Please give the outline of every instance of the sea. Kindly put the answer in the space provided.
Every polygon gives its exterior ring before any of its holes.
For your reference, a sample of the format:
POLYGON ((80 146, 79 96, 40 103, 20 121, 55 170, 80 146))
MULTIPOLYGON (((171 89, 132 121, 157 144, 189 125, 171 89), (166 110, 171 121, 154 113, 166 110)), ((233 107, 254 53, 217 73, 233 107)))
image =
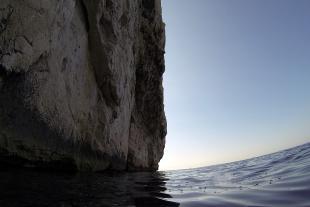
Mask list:
POLYGON ((27 170, 0 169, 0 207, 111 207, 115 206, 138 207, 219 207, 223 206, 232 207, 246 206, 257 207, 310 207, 310 142, 303 145, 268 155, 231 163, 192 169, 169 171, 129 173, 112 172, 98 173, 78 173, 42 172, 27 170))

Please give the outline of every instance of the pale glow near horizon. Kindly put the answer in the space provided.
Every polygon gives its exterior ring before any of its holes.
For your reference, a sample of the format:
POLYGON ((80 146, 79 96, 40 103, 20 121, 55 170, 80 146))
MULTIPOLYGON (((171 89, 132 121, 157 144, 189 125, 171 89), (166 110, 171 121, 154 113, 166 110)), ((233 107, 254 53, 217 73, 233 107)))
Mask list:
POLYGON ((278 0, 263 1, 257 0, 197 0, 193 1, 183 0, 164 0, 162 3, 164 20, 166 24, 166 71, 164 75, 165 101, 165 108, 168 124, 168 131, 164 158, 160 163, 160 170, 182 169, 223 163, 245 159, 274 152, 308 142, 310 141, 310 27, 309 23, 310 15, 310 1, 278 0))

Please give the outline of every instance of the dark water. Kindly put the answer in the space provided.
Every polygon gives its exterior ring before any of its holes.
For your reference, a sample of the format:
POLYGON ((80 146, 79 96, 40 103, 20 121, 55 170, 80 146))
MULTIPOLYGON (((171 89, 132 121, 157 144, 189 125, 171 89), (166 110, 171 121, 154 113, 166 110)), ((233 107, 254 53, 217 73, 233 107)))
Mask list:
POLYGON ((1 169, 0 174, 0 207, 11 207, 22 206, 37 207, 41 206, 72 207, 76 206, 81 207, 128 206, 163 207, 185 206, 189 207, 200 206, 273 206, 310 207, 310 143, 304 145, 276 153, 252 159, 226 164, 196 169, 150 173, 140 173, 68 174, 9 170, 1 169))

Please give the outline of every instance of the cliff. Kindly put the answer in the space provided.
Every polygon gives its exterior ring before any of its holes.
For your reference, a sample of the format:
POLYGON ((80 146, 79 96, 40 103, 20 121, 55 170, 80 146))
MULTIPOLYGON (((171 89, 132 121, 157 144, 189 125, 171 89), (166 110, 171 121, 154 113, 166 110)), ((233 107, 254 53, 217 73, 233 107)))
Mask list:
POLYGON ((160 0, 13 0, 1 0, 0 5, 0 163, 7 165, 74 170, 89 170, 98 171, 107 169, 122 170, 156 170, 163 153, 165 143, 166 125, 163 102, 162 76, 164 72, 164 46, 165 42, 164 25, 162 21, 160 0))

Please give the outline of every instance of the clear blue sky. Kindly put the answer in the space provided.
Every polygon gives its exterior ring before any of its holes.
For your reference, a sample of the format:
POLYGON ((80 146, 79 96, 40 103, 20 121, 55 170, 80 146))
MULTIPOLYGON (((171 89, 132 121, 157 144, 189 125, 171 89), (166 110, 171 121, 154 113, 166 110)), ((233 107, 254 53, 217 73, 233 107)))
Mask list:
POLYGON ((168 124, 168 131, 164 158, 160 163, 160 170, 187 168, 202 166, 238 160, 265 154, 308 142, 310 141, 310 0, 162 0, 164 20, 166 24, 166 71, 164 75, 165 101, 165 108, 168 124))

